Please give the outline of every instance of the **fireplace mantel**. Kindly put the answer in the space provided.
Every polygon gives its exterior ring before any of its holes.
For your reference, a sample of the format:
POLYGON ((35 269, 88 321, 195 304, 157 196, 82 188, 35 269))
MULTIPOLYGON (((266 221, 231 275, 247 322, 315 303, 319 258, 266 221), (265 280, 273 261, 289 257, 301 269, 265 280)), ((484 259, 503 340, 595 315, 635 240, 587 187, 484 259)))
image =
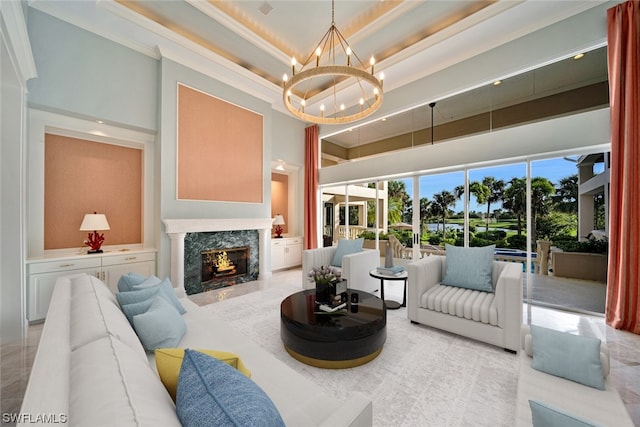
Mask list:
POLYGON ((250 218, 228 219, 163 219, 166 231, 171 240, 171 278, 173 285, 184 289, 184 240, 187 233, 244 230, 258 230, 259 234, 259 279, 264 279, 271 275, 270 265, 267 261, 267 254, 269 253, 270 237, 270 232, 273 222, 272 218, 250 218))

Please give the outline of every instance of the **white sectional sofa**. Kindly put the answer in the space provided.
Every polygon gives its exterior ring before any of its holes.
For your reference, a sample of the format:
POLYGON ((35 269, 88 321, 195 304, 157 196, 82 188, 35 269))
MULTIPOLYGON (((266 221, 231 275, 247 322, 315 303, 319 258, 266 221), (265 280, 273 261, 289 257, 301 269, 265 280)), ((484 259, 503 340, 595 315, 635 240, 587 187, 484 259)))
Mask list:
POLYGON ((532 367, 533 355, 530 329, 528 325, 522 325, 522 331, 520 359, 517 394, 516 426, 532 426, 532 414, 528 400, 540 401, 566 412, 582 418, 600 426, 621 427, 630 427, 634 425, 617 391, 613 386, 608 376, 609 372, 609 353, 605 343, 601 343, 600 356, 603 372, 606 377, 604 383, 604 391, 537 370, 532 367))
POLYGON ((445 272, 446 256, 432 255, 407 264, 408 280, 407 312, 409 320, 495 345, 514 352, 518 351, 520 344, 520 326, 522 322, 522 264, 493 261, 492 280, 494 293, 441 285, 445 272))
MULTIPOLYGON (((371 293, 378 291, 380 281, 370 276, 368 272, 380 266, 380 252, 376 249, 364 249, 359 252, 349 253, 342 258, 342 266, 340 267, 342 278, 347 280, 347 285, 349 288, 363 291, 371 293)), ((309 280, 308 275, 312 268, 331 265, 334 255, 338 248, 334 246, 305 250, 303 251, 302 268, 302 286, 306 289, 311 288, 315 286, 314 282, 309 280)))
MULTIPOLYGON (((20 413, 28 414, 18 425, 46 424, 56 420, 79 426, 180 426, 175 405, 158 377, 152 353, 145 352, 135 332, 120 309, 115 297, 104 283, 92 276, 79 275, 60 278, 56 284, 20 413)), ((286 424, 292 426, 370 426, 372 422, 372 402, 361 394, 353 393, 347 401, 341 401, 326 394, 319 386, 308 380, 256 344, 234 330, 233 326, 210 315, 183 295, 180 301, 187 311, 183 316, 188 329, 177 347, 217 350, 236 353, 251 372, 251 378, 272 400, 286 424)))

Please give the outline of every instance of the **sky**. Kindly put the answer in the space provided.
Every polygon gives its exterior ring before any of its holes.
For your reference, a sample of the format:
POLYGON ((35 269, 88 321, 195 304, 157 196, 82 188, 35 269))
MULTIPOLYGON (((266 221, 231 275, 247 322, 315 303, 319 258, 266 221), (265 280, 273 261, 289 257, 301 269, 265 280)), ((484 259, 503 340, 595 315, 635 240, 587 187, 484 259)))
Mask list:
MULTIPOLYGON (((574 162, 560 158, 532 162, 532 176, 548 178, 555 186, 562 178, 578 173, 574 162)), ((433 201, 433 194, 438 193, 444 190, 453 191, 456 186, 463 185, 464 173, 462 171, 443 174, 424 176, 420 177, 420 197, 426 197, 433 201)), ((481 181, 486 175, 509 182, 513 177, 526 177, 526 163, 511 165, 469 170, 470 181, 481 181)), ((478 205, 472 195, 470 203, 470 211, 486 212, 486 204, 478 205)), ((402 180, 410 197, 413 195, 413 182, 411 178, 402 180)), ((453 211, 458 212, 463 210, 463 201, 459 200, 453 211)), ((501 203, 491 204, 491 211, 501 207, 501 203)))

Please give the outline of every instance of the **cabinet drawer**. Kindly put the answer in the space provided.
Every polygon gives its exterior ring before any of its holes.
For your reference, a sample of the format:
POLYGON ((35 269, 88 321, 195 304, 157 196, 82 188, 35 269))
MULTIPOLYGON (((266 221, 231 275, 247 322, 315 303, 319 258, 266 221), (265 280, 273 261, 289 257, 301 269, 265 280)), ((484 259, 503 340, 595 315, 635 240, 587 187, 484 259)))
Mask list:
POLYGON ((122 264, 141 262, 150 261, 155 261, 155 252, 134 252, 126 253, 115 255, 103 256, 102 261, 102 266, 106 266, 122 264))
POLYGON ((284 239, 279 239, 275 238, 271 240, 271 245, 275 247, 276 246, 284 246, 285 244, 285 243, 284 239))
POLYGON ((302 244, 303 242, 303 238, 301 237, 297 237, 299 238, 291 238, 287 239, 287 245, 291 245, 302 244))
POLYGON ((34 262, 27 264, 28 274, 32 274, 54 272, 61 272, 89 268, 100 268, 101 264, 101 258, 98 256, 92 258, 91 254, 85 257, 65 260, 64 259, 55 261, 38 262, 34 262))

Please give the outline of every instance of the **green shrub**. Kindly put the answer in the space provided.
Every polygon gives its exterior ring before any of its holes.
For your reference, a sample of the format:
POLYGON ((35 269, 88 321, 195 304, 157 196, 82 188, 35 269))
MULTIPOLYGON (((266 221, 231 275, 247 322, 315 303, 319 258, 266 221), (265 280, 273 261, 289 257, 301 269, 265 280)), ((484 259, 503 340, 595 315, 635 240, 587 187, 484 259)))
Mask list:
POLYGON ((489 231, 477 232, 476 235, 478 238, 495 242, 496 241, 506 238, 506 232, 503 230, 491 230, 489 231))
POLYGON ((442 241, 442 237, 438 235, 431 235, 428 240, 431 245, 440 245, 440 244, 442 241))
POLYGON ((527 237, 526 235, 516 235, 518 234, 510 236, 507 238, 508 247, 510 248, 524 250, 526 249, 526 245, 527 237))
POLYGON ((581 242, 575 240, 575 239, 571 241, 567 240, 554 241, 554 245, 566 252, 582 252, 589 253, 604 254, 608 253, 608 240, 589 240, 581 242))
POLYGON ((474 237, 470 242, 470 246, 473 247, 479 247, 486 246, 494 244, 494 241, 489 240, 478 237, 474 237))
MULTIPOLYGON (((375 240, 376 236, 375 232, 367 230, 365 230, 357 237, 359 237, 370 240, 375 240)), ((380 241, 381 240, 388 240, 388 236, 385 232, 381 232, 379 236, 380 241)))

